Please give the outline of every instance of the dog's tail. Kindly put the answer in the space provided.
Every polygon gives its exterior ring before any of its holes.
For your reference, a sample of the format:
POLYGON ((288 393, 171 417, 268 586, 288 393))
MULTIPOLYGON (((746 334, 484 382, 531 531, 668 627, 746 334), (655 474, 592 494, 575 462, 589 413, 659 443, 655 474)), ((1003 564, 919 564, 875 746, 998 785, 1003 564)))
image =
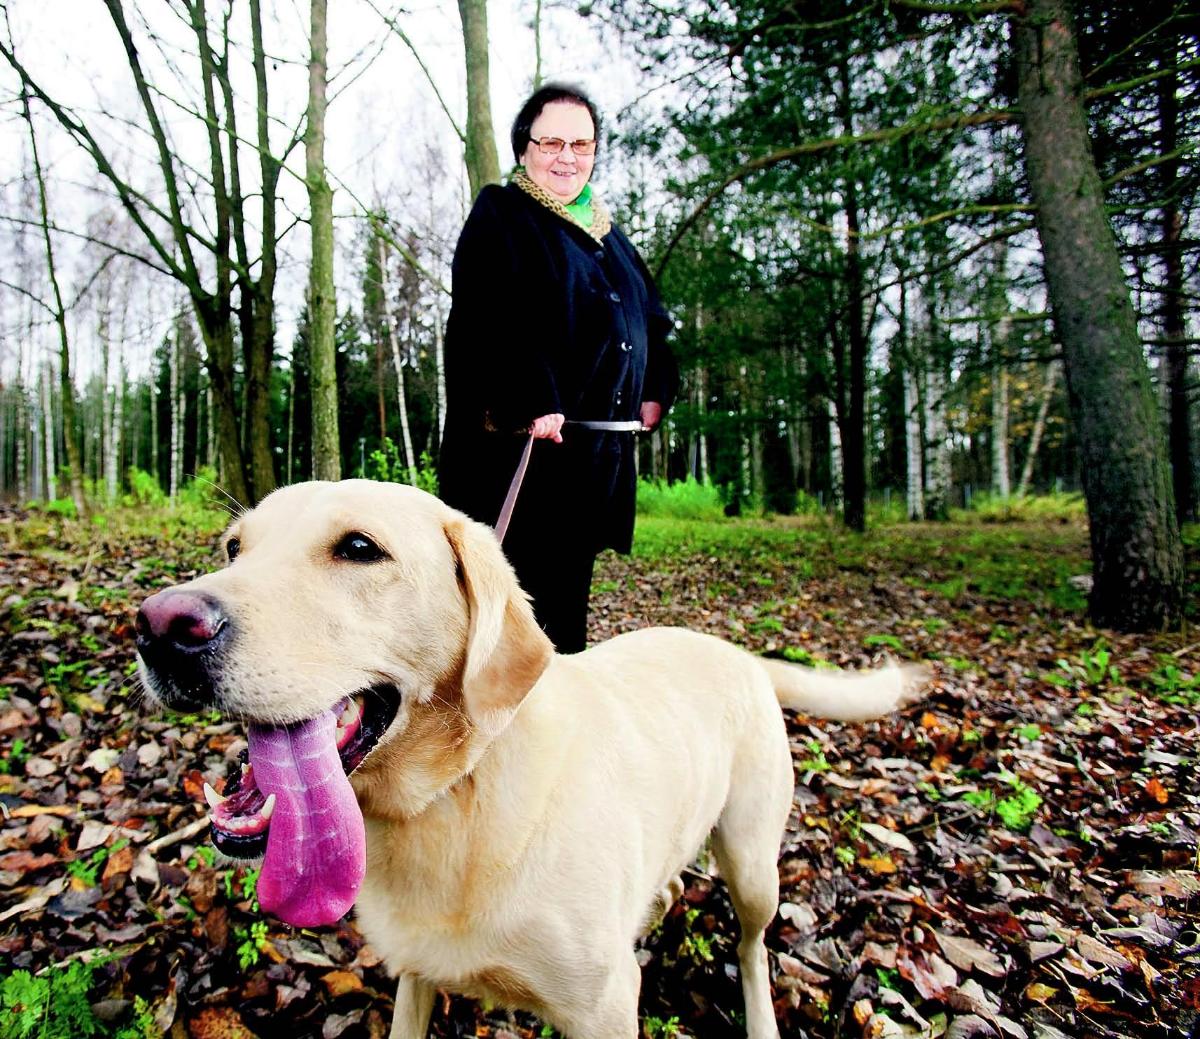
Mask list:
POLYGON ((781 706, 824 719, 849 722, 865 721, 879 717, 921 698, 930 677, 929 667, 918 664, 893 664, 870 671, 846 671, 814 669, 760 656, 759 661, 767 671, 781 706))

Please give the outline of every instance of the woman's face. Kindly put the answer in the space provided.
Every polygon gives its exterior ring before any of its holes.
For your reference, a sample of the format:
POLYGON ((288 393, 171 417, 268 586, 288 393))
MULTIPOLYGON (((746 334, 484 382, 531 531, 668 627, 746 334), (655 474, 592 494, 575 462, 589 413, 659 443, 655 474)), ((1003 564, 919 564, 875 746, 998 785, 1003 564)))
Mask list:
POLYGON ((553 137, 568 142, 557 155, 544 155, 532 140, 527 142, 522 158, 522 164, 531 180, 564 204, 573 203, 588 182, 594 165, 594 155, 577 155, 572 152, 569 142, 594 139, 595 130, 591 116, 586 106, 566 100, 547 103, 533 122, 529 136, 534 139, 553 137))

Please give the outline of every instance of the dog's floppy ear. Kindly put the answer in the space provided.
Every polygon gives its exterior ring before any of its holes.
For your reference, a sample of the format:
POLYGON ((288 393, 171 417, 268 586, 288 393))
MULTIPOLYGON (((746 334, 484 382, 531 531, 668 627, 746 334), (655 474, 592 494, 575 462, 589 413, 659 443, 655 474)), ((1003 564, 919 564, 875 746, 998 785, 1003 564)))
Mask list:
POLYGON ((461 516, 446 525, 446 535, 453 551, 469 607, 469 625, 463 674, 463 702, 473 723, 482 729, 500 730, 548 666, 553 655, 553 645, 535 621, 532 609, 491 529, 461 516))

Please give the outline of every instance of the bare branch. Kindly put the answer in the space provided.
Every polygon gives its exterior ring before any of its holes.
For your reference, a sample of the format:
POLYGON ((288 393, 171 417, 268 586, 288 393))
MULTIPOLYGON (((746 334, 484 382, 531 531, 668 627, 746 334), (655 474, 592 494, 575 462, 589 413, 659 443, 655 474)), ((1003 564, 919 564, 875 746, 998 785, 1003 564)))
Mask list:
POLYGON ((921 133, 960 129, 973 126, 1014 121, 1017 117, 1014 113, 1002 110, 985 111, 903 124, 895 127, 810 141, 764 155, 745 164, 724 178, 720 184, 709 192, 691 212, 682 220, 669 240, 656 268, 656 278, 661 275, 672 253, 685 233, 727 188, 755 173, 789 161, 838 148, 895 141, 921 133))
POLYGON ((466 134, 464 129, 459 126, 446 103, 429 69, 422 59, 411 39, 400 26, 395 18, 386 14, 371 0, 364 0, 367 4, 401 40, 413 56, 434 93, 435 97, 456 134, 465 145, 466 134))

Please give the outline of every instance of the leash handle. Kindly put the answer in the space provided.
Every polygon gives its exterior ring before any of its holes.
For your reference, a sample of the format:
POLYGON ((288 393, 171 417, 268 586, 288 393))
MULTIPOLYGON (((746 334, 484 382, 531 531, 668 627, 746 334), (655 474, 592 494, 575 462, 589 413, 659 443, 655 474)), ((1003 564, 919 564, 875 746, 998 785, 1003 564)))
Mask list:
POLYGON ((510 523, 518 494, 528 466, 534 441, 533 433, 529 433, 519 462, 509 487, 498 519, 495 525, 495 532, 498 540, 502 543, 510 523))

